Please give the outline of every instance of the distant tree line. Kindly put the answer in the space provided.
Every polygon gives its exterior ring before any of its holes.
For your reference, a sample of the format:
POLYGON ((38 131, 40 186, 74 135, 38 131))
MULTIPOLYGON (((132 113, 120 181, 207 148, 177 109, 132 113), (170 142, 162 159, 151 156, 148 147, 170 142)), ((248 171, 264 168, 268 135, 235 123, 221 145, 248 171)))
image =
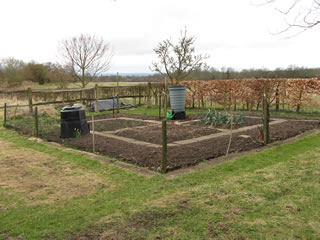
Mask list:
MULTIPOLYGON (((42 84, 53 83, 57 85, 57 87, 62 88, 66 87, 69 83, 78 82, 77 78, 69 67, 54 63, 37 63, 33 61, 27 63, 13 58, 8 58, 0 60, 0 87, 14 87, 22 85, 25 82, 31 82, 42 85, 42 84)), ((320 68, 309 68, 293 66, 290 66, 286 68, 280 68, 273 70, 265 69, 246 69, 238 71, 232 68, 221 68, 221 69, 205 67, 201 69, 197 69, 185 80, 203 80, 232 79, 255 78, 316 78, 320 79, 320 68)), ((119 76, 119 81, 124 82, 156 82, 163 81, 164 77, 158 74, 139 76, 135 75, 129 76, 119 76)), ((117 81, 116 75, 105 75, 96 77, 95 81, 102 82, 113 82, 117 81)))
POLYGON ((274 70, 270 70, 265 68, 259 69, 245 69, 238 71, 232 68, 220 68, 222 69, 211 68, 199 69, 195 70, 190 80, 208 80, 223 79, 221 80, 230 79, 256 78, 316 78, 320 79, 320 68, 312 68, 298 67, 292 65, 286 68, 278 68, 274 70))
MULTIPOLYGON (((119 81, 122 82, 159 82, 164 80, 164 77, 159 74, 154 74, 152 75, 145 75, 141 76, 137 75, 131 75, 123 76, 119 75, 119 81)), ((105 82, 116 82, 117 80, 117 75, 108 75, 104 76, 100 76, 98 79, 98 81, 105 82)))
POLYGON ((60 88, 65 87, 68 83, 72 82, 74 78, 73 78, 71 70, 58 64, 52 63, 47 63, 41 64, 33 61, 26 63, 20 60, 12 58, 8 58, 0 60, 0 87, 16 87, 20 86, 26 82, 32 82, 41 85, 49 83, 54 83, 60 88))
MULTIPOLYGON (((286 68, 278 68, 274 70, 270 70, 265 68, 261 69, 246 69, 238 71, 232 68, 223 68, 219 69, 206 67, 207 68, 197 69, 185 80, 222 80, 233 79, 256 78, 316 78, 320 79, 320 68, 309 68, 293 66, 290 66, 286 68)), ((164 77, 158 73, 153 75, 145 76, 119 76, 119 80, 124 82, 128 82, 132 81, 137 82, 148 82, 146 81, 154 82, 163 81, 164 77)), ((116 76, 104 76, 100 77, 100 81, 108 81, 112 82, 116 81, 116 76)))

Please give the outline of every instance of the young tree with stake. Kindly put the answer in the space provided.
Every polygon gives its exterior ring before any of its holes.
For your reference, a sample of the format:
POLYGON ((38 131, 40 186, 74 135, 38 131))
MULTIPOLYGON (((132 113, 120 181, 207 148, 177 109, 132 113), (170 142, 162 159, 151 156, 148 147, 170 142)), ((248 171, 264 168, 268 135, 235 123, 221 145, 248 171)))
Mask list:
POLYGON ((197 69, 201 68, 204 63, 203 61, 209 57, 206 53, 205 55, 200 54, 196 55, 194 45, 196 37, 187 35, 187 30, 181 31, 181 35, 177 44, 173 43, 171 39, 167 39, 159 43, 157 47, 154 50, 158 58, 158 61, 153 62, 150 69, 155 72, 157 72, 164 76, 168 77, 169 81, 173 84, 177 84, 181 81, 186 79, 193 72, 197 69))

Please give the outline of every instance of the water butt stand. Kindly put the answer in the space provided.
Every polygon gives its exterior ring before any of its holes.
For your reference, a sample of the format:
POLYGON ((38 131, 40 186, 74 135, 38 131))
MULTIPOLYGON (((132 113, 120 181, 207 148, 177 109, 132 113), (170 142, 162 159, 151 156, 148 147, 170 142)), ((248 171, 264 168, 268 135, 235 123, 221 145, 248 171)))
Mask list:
POLYGON ((186 118, 185 108, 186 92, 186 86, 184 85, 174 85, 168 87, 169 91, 170 101, 174 121, 175 120, 181 120, 186 118))

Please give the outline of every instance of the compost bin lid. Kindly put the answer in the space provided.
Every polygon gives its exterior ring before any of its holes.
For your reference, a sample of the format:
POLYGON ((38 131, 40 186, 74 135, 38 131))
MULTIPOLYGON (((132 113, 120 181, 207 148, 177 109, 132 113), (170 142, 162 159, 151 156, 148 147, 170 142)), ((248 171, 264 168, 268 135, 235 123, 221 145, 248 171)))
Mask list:
POLYGON ((69 105, 64 107, 63 107, 61 111, 62 112, 74 111, 78 111, 83 110, 81 106, 82 105, 69 105))

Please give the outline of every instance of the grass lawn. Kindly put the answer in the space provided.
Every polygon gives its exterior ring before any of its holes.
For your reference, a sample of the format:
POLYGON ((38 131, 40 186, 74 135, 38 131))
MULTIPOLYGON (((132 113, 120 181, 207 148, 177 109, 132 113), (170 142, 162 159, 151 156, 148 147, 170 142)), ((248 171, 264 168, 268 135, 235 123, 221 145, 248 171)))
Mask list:
POLYGON ((12 131, 0 129, 0 239, 7 239, 13 237, 28 239, 76 239, 82 236, 88 237, 83 239, 145 239, 311 239, 320 239, 320 133, 309 136, 296 142, 280 146, 258 153, 239 158, 216 167, 185 175, 169 180, 160 175, 150 178, 146 178, 108 164, 101 163, 73 153, 59 152, 56 148, 29 141, 12 131))
MULTIPOLYGON (((134 108, 124 109, 120 109, 120 113, 129 114, 138 114, 142 115, 159 116, 159 108, 156 106, 151 107, 149 108, 145 107, 142 105, 143 106, 138 106, 134 108)), ((208 111, 208 109, 186 109, 186 114, 200 114, 204 113, 208 111)), ((98 113, 92 112, 87 111, 86 114, 87 116, 98 115, 112 114, 114 112, 111 110, 107 111, 103 111, 98 113)), ((162 108, 161 111, 161 116, 164 117, 164 113, 162 108)), ((169 108, 166 110, 171 112, 171 109, 169 108)), ((115 114, 117 113, 117 110, 114 110, 115 114)))
MULTIPOLYGON (((320 117, 320 112, 303 112, 297 113, 293 111, 282 111, 277 112, 273 110, 270 111, 271 117, 279 118, 283 118, 306 119, 319 119, 320 117)), ((154 106, 150 108, 147 108, 143 106, 137 106, 136 108, 122 109, 120 109, 120 113, 135 114, 149 115, 154 116, 159 116, 159 108, 154 106)), ((209 108, 205 108, 201 109, 186 109, 186 113, 187 115, 194 114, 203 114, 207 112, 209 108)), ((257 111, 237 111, 237 113, 242 113, 246 115, 256 116, 261 117, 261 110, 257 111)), ((87 117, 88 116, 95 115, 99 115, 112 114, 112 111, 104 111, 99 113, 91 112, 86 112, 87 117)), ((217 111, 224 111, 224 109, 222 108, 216 108, 217 111)), ((164 116, 164 113, 162 109, 161 114, 161 116, 164 116)), ((167 111, 171 111, 169 107, 167 111)), ((115 113, 117 112, 115 109, 115 113)))

